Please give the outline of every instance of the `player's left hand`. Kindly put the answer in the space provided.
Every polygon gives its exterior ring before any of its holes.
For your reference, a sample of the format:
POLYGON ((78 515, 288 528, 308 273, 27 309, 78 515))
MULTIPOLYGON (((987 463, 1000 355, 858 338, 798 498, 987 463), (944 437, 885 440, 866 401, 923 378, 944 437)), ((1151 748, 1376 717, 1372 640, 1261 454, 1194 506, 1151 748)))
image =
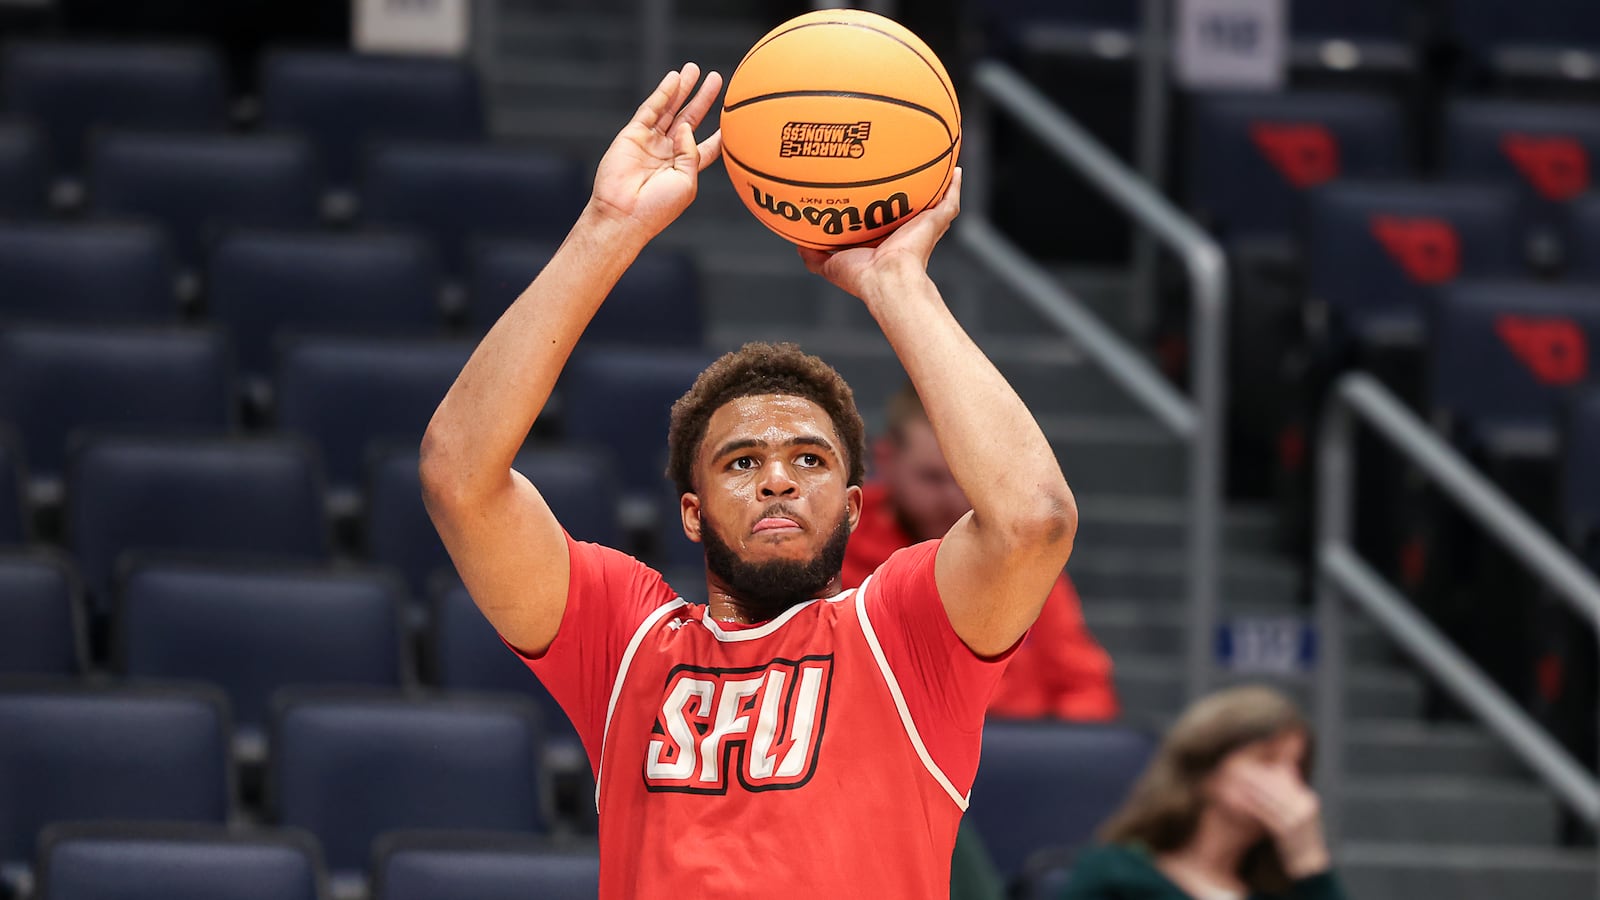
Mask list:
POLYGON ((830 252, 799 248, 800 255, 808 269, 855 296, 864 299, 873 291, 879 278, 903 272, 911 265, 924 273, 935 246, 944 235, 959 212, 962 170, 957 166, 945 195, 938 204, 919 213, 892 233, 876 247, 863 247, 830 252))

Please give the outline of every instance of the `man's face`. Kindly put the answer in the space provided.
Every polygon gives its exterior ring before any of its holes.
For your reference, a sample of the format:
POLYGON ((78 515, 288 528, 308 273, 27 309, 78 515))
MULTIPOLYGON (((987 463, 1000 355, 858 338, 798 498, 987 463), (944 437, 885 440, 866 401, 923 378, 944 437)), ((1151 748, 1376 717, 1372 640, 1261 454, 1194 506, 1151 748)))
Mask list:
POLYGON ((826 412, 814 402, 789 395, 757 395, 733 400, 712 414, 696 458, 696 493, 683 495, 680 506, 686 535, 706 546, 708 568, 740 601, 772 615, 797 602, 820 596, 839 575, 845 543, 860 511, 860 488, 849 486, 846 452, 826 412))
POLYGON ((876 450, 878 475, 902 524, 916 542, 943 537, 957 521, 971 509, 971 505, 950 471, 930 424, 925 421, 915 420, 903 424, 898 441, 891 437, 882 438, 876 450))

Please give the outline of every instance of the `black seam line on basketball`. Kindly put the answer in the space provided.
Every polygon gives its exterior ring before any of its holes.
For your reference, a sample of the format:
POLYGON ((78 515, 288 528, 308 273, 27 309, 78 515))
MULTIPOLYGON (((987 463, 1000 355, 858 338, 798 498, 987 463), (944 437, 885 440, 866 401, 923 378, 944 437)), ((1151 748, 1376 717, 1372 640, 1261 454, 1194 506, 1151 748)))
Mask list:
MULTIPOLYGON (((863 23, 838 20, 815 21, 791 28, 768 37, 747 52, 735 69, 734 76, 738 75, 738 69, 760 48, 783 36, 805 28, 827 25, 839 25, 864 29, 882 36, 899 44, 912 52, 935 76, 955 111, 957 120, 956 125, 960 125, 960 110, 959 103, 952 92, 953 88, 946 85, 948 73, 942 78, 937 78, 939 73, 920 51, 897 36, 863 23)), ((728 80, 731 84, 733 76, 728 80)))
POLYGON ((953 139, 950 123, 945 122, 942 116, 936 111, 911 101, 885 95, 863 92, 828 90, 792 90, 776 92, 754 96, 723 107, 723 114, 735 111, 745 106, 765 101, 805 97, 824 97, 858 99, 881 102, 914 110, 925 114, 939 122, 944 127, 947 139, 953 139))
POLYGON ((912 169, 881 178, 849 182, 817 182, 793 180, 770 174, 753 168, 723 148, 722 154, 750 174, 765 179, 793 187, 812 188, 859 188, 894 182, 918 173, 937 164, 950 155, 954 147, 953 143, 940 154, 927 162, 912 169))

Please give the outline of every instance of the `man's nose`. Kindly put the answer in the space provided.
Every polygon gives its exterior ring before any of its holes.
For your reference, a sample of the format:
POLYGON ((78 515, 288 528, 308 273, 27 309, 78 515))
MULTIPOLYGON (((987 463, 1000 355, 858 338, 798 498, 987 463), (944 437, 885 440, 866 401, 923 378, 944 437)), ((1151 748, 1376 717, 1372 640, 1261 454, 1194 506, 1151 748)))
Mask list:
POLYGON ((760 483, 760 492, 763 497, 784 496, 793 496, 797 491, 797 485, 788 466, 783 463, 774 461, 763 468, 763 473, 760 483))

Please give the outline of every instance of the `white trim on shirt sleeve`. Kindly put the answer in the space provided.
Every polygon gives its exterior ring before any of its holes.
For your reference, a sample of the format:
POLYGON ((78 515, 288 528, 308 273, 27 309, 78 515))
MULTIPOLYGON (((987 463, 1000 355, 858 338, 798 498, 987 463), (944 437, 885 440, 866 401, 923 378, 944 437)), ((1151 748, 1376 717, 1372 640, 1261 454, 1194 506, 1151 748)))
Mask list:
POLYGON ((687 601, 680 598, 662 605, 655 610, 641 623, 628 644, 620 662, 608 704, 602 736, 601 751, 597 759, 595 800, 597 812, 599 808, 600 788, 602 782, 601 773, 604 763, 606 741, 609 735, 609 728, 613 713, 618 702, 625 678, 634 656, 645 636, 660 620, 677 609, 688 605, 687 601))
POLYGON ((960 793, 931 757, 912 719, 897 680, 887 661, 866 611, 865 601, 873 576, 869 576, 856 592, 855 604, 857 616, 870 649, 891 694, 902 724, 920 760, 928 771, 963 812, 968 808, 968 798, 960 793))

